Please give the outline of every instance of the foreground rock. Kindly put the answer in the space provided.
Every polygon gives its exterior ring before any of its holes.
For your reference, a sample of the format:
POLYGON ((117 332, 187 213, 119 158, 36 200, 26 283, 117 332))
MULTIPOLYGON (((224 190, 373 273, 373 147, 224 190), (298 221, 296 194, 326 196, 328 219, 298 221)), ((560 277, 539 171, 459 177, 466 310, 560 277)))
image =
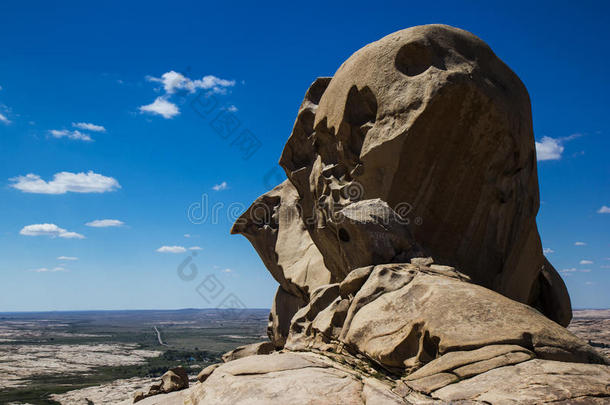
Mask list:
POLYGON ((392 392, 390 383, 368 377, 323 356, 311 353, 279 353, 265 356, 251 356, 223 364, 214 371, 204 384, 197 384, 190 390, 189 399, 193 404, 216 404, 220 405, 249 404, 318 404, 322 405, 351 404, 404 404, 399 395, 392 392))
POLYGON ((274 351, 274 346, 272 342, 265 341, 267 342, 262 342, 241 346, 231 351, 226 353, 222 356, 222 360, 226 362, 239 359, 245 357, 255 355, 265 354, 269 354, 274 351))
MULTIPOLYGON (((198 383, 186 390, 148 398, 142 401, 143 405, 165 404, 169 405, 180 404, 250 405, 313 404, 329 405, 346 404, 354 405, 403 404, 444 404, 464 402, 470 404, 567 403, 607 403, 609 392, 607 384, 610 379, 610 370, 605 366, 534 359, 521 361, 514 365, 504 361, 504 365, 473 376, 462 373, 459 379, 457 375, 466 367, 458 361, 448 368, 442 365, 438 372, 426 378, 407 380, 393 379, 367 366, 365 362, 349 356, 307 352, 287 352, 268 355, 254 355, 222 364, 215 369, 204 383, 198 383)), ((489 357, 502 352, 495 349, 478 355, 482 360, 489 357)), ((471 369, 480 366, 485 360, 471 364, 471 369)))
POLYGON ((353 275, 369 273, 356 293, 342 284, 352 284, 353 278, 348 276, 344 283, 323 286, 313 294, 311 302, 297 313, 293 319, 286 347, 292 350, 327 349, 339 350, 343 345, 362 354, 390 372, 409 374, 430 362, 442 360, 446 354, 452 356, 461 351, 467 358, 463 364, 475 363, 478 357, 469 358, 466 353, 508 343, 521 346, 518 357, 523 361, 534 357, 572 362, 604 364, 606 360, 590 346, 567 330, 526 305, 511 300, 493 291, 466 281, 455 269, 444 266, 424 266, 412 264, 385 264, 353 271, 353 275))
POLYGON ((529 97, 523 83, 492 51, 483 41, 468 32, 442 25, 427 25, 399 31, 364 47, 343 63, 332 79, 318 79, 307 94, 279 163, 301 196, 303 221, 336 281, 341 281, 353 268, 404 260, 411 252, 411 246, 387 243, 388 233, 383 231, 378 239, 371 239, 364 248, 372 256, 369 263, 348 261, 367 238, 368 225, 348 232, 337 213, 362 200, 380 199, 405 218, 404 225, 426 252, 440 262, 459 268, 476 282, 518 301, 538 307, 547 316, 566 327, 571 317, 571 307, 566 288, 554 268, 544 258, 535 220, 539 205, 536 158, 529 97), (380 252, 380 241, 383 253, 395 249, 393 258, 380 252))
POLYGON ((186 370, 182 367, 176 367, 169 370, 161 376, 161 381, 151 385, 147 392, 139 391, 135 393, 133 403, 140 402, 146 398, 161 394, 167 394, 173 392, 182 390, 189 387, 189 379, 186 370))

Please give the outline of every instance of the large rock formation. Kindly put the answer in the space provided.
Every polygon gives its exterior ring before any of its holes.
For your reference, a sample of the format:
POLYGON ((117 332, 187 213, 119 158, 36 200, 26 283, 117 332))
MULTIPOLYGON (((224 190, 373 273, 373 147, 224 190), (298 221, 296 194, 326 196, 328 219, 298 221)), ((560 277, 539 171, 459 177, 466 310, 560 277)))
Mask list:
POLYGON ((414 27, 390 35, 359 50, 342 65, 333 78, 318 78, 307 92, 280 161, 289 179, 258 199, 235 224, 231 232, 246 235, 279 285, 269 320, 270 343, 244 347, 225 355, 226 363, 202 370, 197 383, 179 398, 186 404, 292 404, 604 403, 610 399, 610 367, 605 357, 564 328, 571 319, 571 304, 561 277, 544 257, 535 220, 539 205, 535 150, 528 93, 518 77, 478 38, 460 29, 439 25, 414 27))
MULTIPOLYGON (((400 261, 412 254, 409 246, 382 241, 387 250, 395 249, 395 257, 375 256, 369 262, 345 260, 370 230, 366 227, 348 232, 342 225, 342 217, 335 214, 358 201, 380 198, 400 214, 409 213, 404 223, 416 240, 436 261, 456 267, 471 277, 473 281, 523 303, 534 305, 552 319, 566 326, 571 318, 570 301, 564 285, 554 269, 544 258, 535 220, 539 205, 536 159, 529 96, 522 82, 480 39, 462 30, 440 25, 430 25, 411 28, 390 35, 359 50, 342 65, 332 79, 318 79, 307 94, 279 163, 301 196, 303 216, 311 237, 322 253, 326 265, 338 281, 356 267, 400 261)), ((379 239, 388 237, 380 232, 379 239)))

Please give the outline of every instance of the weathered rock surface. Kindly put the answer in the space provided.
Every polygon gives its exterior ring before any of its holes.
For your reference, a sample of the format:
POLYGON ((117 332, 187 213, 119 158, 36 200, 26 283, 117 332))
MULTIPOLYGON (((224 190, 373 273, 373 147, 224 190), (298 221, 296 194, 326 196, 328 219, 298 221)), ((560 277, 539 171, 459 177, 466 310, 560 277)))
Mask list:
MULTIPOLYGON (((307 94, 279 163, 300 195, 304 223, 336 281, 341 281, 352 268, 346 256, 364 242, 360 237, 366 230, 353 237, 346 231, 336 213, 362 200, 381 199, 400 215, 411 219, 408 226, 418 244, 439 262, 459 268, 476 282, 518 301, 536 306, 547 316, 566 327, 571 317, 569 297, 558 273, 544 258, 535 220, 539 205, 536 159, 529 96, 522 82, 492 51, 483 41, 463 30, 441 25, 426 25, 396 32, 359 50, 342 65, 331 80, 318 79, 307 94)), ((357 262, 356 267, 387 263, 387 255, 372 256, 369 263, 357 262)), ((406 247, 389 261, 401 262, 410 249, 406 247)), ((375 252, 375 244, 368 240, 367 253, 375 252)))
MULTIPOLYGON (((184 405, 186 401, 190 400, 187 397, 189 390, 183 390, 181 391, 176 391, 171 393, 163 394, 164 393, 153 396, 147 397, 137 401, 137 405, 184 405)), ((127 399, 126 401, 120 402, 119 405, 130 405, 135 402, 127 399)))
POLYGON ((525 403, 582 404, 608 403, 610 395, 610 368, 604 366, 540 360, 535 359, 508 367, 500 367, 469 379, 464 380, 446 386, 433 392, 430 396, 449 402, 472 400, 495 404, 525 403))
POLYGON ((282 288, 286 292, 307 301, 310 293, 314 289, 331 281, 330 272, 325 268, 321 254, 311 239, 304 225, 300 214, 296 189, 289 181, 285 181, 269 192, 259 197, 245 213, 236 221, 231 230, 232 234, 241 234, 247 237, 254 247, 265 265, 282 288))
POLYGON ((232 405, 237 404, 318 404, 322 405, 351 404, 405 404, 399 396, 392 392, 389 384, 362 375, 325 357, 311 353, 278 353, 273 355, 247 357, 221 365, 210 375, 204 384, 198 384, 190 391, 189 400, 196 404, 232 405))
POLYGON ((249 356, 255 355, 268 354, 274 352, 274 346, 272 342, 264 341, 238 347, 235 349, 222 355, 222 361, 227 362, 249 356))
MULTIPOLYGON (((365 356, 391 372, 409 373, 431 364, 448 361, 445 357, 454 358, 458 353, 469 358, 463 365, 492 359, 475 357, 499 345, 520 346, 519 354, 495 353, 503 358, 456 372, 458 377, 516 362, 528 360, 534 356, 544 359, 603 364, 606 360, 584 341, 530 307, 507 298, 491 290, 463 280, 458 272, 444 266, 430 267, 411 264, 386 264, 355 270, 354 275, 369 275, 351 299, 341 295, 341 284, 331 284, 316 291, 308 305, 300 310, 293 319, 286 347, 291 350, 326 349, 328 344, 343 345, 365 356)), ((352 284, 356 276, 346 278, 347 283, 352 284)))
POLYGON ((198 383, 186 390, 147 398, 140 402, 144 405, 163 404, 219 404, 241 405, 294 404, 348 404, 352 405, 403 404, 535 404, 550 403, 571 404, 578 403, 587 404, 608 403, 610 370, 607 366, 534 359, 524 359, 531 352, 513 345, 500 345, 475 353, 468 359, 461 355, 437 364, 431 374, 421 378, 409 379, 405 382, 382 375, 370 373, 373 369, 355 367, 347 361, 337 362, 338 355, 331 357, 315 353, 291 352, 250 356, 219 365, 203 383, 198 383), (456 371, 464 368, 463 362, 476 360, 474 365, 501 358, 506 360, 495 363, 502 365, 472 376, 465 374, 461 377, 457 377, 456 371))
POLYGON ((206 367, 199 372, 197 376, 197 380, 200 382, 204 382, 213 372, 213 371, 221 365, 221 363, 217 363, 206 367))
POLYGON ((308 303, 303 298, 291 294, 287 292, 280 286, 279 286, 273 301, 269 316, 269 320, 267 330, 268 335, 275 348, 280 349, 284 347, 289 331, 292 318, 300 308, 304 307, 308 303))
POLYGON ((189 387, 189 379, 186 370, 182 367, 172 368, 162 375, 161 380, 151 385, 147 392, 139 391, 134 394, 133 402, 136 403, 136 402, 140 403, 147 398, 161 394, 168 394, 177 391, 183 390, 189 387))

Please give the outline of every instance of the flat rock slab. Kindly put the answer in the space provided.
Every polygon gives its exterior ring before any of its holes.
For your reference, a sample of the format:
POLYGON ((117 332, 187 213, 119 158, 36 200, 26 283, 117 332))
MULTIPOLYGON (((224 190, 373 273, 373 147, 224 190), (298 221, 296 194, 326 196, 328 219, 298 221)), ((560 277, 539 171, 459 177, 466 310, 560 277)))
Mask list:
POLYGON ((518 364, 495 369, 471 378, 444 387, 430 394, 435 398, 446 401, 457 401, 472 400, 483 401, 494 404, 532 403, 594 403, 598 399, 606 401, 601 403, 610 403, 610 367, 602 365, 572 363, 535 359, 518 364))
POLYGON ((390 386, 374 379, 364 377, 323 356, 311 353, 278 353, 264 356, 252 356, 227 363, 220 366, 212 373, 204 383, 196 384, 189 392, 189 402, 195 404, 235 405, 233 404, 249 405, 286 404, 301 405, 371 404, 405 404, 403 400, 390 390, 390 386))

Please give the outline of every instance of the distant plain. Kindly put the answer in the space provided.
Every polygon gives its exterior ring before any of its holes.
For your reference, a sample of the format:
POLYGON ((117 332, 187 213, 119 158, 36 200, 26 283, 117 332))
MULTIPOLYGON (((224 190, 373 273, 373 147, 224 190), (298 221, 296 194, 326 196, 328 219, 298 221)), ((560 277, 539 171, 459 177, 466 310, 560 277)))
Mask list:
POLYGON ((0 313, 0 403, 58 404, 53 394, 61 394, 73 390, 109 383, 115 380, 137 378, 130 381, 146 385, 146 379, 162 375, 168 368, 181 365, 195 375, 202 367, 219 361, 222 354, 238 346, 266 339, 267 309, 228 310, 212 309, 187 309, 171 311, 96 311, 74 312, 0 313), (161 339, 160 343, 155 327, 159 332, 161 339))

